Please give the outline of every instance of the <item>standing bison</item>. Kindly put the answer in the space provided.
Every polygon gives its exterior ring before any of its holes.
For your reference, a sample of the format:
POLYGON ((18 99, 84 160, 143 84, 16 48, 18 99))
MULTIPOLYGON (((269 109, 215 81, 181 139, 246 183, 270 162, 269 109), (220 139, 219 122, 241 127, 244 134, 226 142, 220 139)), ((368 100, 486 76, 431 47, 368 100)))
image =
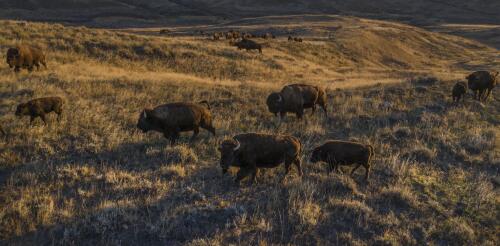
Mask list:
POLYGON ((42 50, 32 47, 25 45, 19 45, 14 48, 9 48, 6 55, 7 59, 6 60, 10 68, 14 68, 15 72, 19 72, 21 68, 25 68, 32 72, 34 66, 36 66, 38 71, 41 63, 46 69, 45 53, 42 50))
POLYGON ((333 170, 337 170, 339 165, 348 165, 357 164, 351 171, 351 176, 362 164, 365 169, 365 180, 367 180, 369 176, 370 166, 370 162, 374 155, 373 147, 370 145, 366 145, 359 143, 354 142, 330 140, 318 147, 314 149, 310 160, 312 163, 321 162, 319 161, 326 162, 329 166, 329 173, 333 170))
POLYGON ((473 91, 474 95, 474 99, 478 100, 482 100, 486 101, 490 94, 493 89, 496 85, 499 72, 480 71, 476 71, 467 76, 468 84, 469 89, 473 91))
POLYGON ((262 54, 262 45, 252 40, 246 39, 242 39, 241 41, 233 43, 232 45, 236 46, 239 50, 244 49, 248 51, 253 50, 258 50, 260 54, 261 52, 262 54))
POLYGON ((235 166, 240 168, 237 174, 235 181, 238 185, 242 179, 251 174, 251 183, 255 182, 256 176, 258 172, 258 168, 274 168, 285 162, 285 173, 282 179, 284 179, 288 173, 292 163, 296 165, 299 175, 302 175, 300 155, 301 149, 301 143, 296 137, 285 135, 275 135, 252 133, 235 135, 232 139, 223 141, 219 148, 221 155, 220 165, 224 175, 231 166, 235 166))
POLYGON ((62 112, 63 100, 59 97, 46 97, 44 98, 39 98, 31 100, 25 103, 22 103, 18 105, 16 110, 15 115, 19 117, 24 116, 30 116, 30 124, 32 124, 36 117, 40 117, 45 124, 47 124, 46 120, 45 115, 51 112, 55 112, 58 116, 57 118, 59 122, 62 112))
POLYGON ((326 101, 326 93, 324 89, 316 86, 301 84, 286 85, 280 92, 271 93, 268 97, 266 103, 270 112, 276 115, 280 114, 281 118, 285 116, 287 112, 295 113, 298 118, 301 119, 305 108, 312 108, 312 113, 314 113, 316 109, 316 105, 320 105, 325 113, 325 115, 327 114, 326 101))
POLYGON ((212 116, 209 110, 208 103, 204 101, 197 104, 195 103, 184 103, 182 102, 166 104, 158 106, 153 109, 144 109, 139 118, 137 125, 138 128, 144 132, 147 132, 152 130, 162 132, 166 138, 170 140, 171 144, 174 145, 179 136, 180 132, 190 131, 194 132, 190 140, 193 141, 199 133, 199 127, 203 128, 209 131, 215 136, 215 129, 212 124, 212 116), (200 105, 202 103, 206 103, 207 107, 200 105))
POLYGON ((464 82, 460 81, 455 84, 452 90, 452 97, 454 102, 458 103, 460 100, 460 99, 464 100, 466 92, 467 92, 467 84, 464 82))

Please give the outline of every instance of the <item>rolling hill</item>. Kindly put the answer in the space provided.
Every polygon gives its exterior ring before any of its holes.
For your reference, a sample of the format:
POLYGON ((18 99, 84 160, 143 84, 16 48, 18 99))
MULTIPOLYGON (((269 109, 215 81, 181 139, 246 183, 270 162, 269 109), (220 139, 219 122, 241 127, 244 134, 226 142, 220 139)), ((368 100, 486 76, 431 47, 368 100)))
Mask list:
POLYGON ((182 25, 202 22, 209 23, 219 23, 244 17, 253 17, 275 15, 306 14, 343 14, 368 17, 378 19, 383 19, 403 21, 414 24, 425 25, 440 23, 496 24, 500 23, 500 18, 497 13, 500 9, 500 2, 493 0, 478 0, 470 1, 446 0, 425 0, 419 1, 399 0, 395 1, 391 0, 374 1, 360 0, 343 1, 339 0, 315 0, 311 1, 299 0, 288 1, 274 0, 259 0, 255 1, 241 0, 232 1, 226 0, 212 0, 208 1, 194 0, 171 0, 167 1, 153 0, 74 0, 70 1, 62 0, 31 0, 27 1, 5 0, 0 2, 0 17, 10 19, 20 19, 46 21, 62 21, 81 24, 111 27, 161 25, 169 24, 182 25))

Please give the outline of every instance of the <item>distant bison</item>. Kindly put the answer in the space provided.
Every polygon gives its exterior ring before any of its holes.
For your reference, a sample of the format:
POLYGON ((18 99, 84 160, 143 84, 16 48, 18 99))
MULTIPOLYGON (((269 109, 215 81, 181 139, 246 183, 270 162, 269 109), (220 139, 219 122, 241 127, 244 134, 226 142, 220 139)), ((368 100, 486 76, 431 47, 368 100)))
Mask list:
POLYGON ((219 32, 216 32, 212 35, 214 41, 215 40, 219 40, 223 37, 223 33, 219 32))
POLYGON ((0 126, 0 134, 1 132, 2 136, 6 136, 6 133, 3 129, 1 124, 0 126))
POLYGON ((275 135, 252 133, 235 135, 232 139, 223 141, 219 148, 221 155, 220 165, 224 175, 231 166, 235 166, 240 168, 237 174, 235 181, 238 185, 242 179, 251 174, 251 183, 255 182, 256 176, 258 172, 258 168, 274 168, 285 162, 285 173, 282 179, 284 179, 288 173, 292 162, 297 167, 299 175, 302 175, 300 154, 301 152, 301 143, 296 137, 285 135, 275 135))
POLYGON ((263 34, 262 33, 261 38, 266 39, 274 39, 276 38, 275 35, 272 34, 268 32, 268 33, 263 34))
POLYGON ((477 72, 472 73, 465 78, 468 80, 468 85, 469 89, 473 91, 474 95, 474 99, 478 100, 482 100, 486 101, 490 94, 493 89, 496 85, 499 72, 479 71, 475 71, 477 72))
POLYGON ((351 171, 351 177, 358 167, 362 165, 365 169, 365 180, 367 180, 369 176, 370 166, 370 162, 374 156, 374 151, 372 145, 365 145, 360 143, 344 141, 331 140, 326 142, 322 145, 314 149, 310 160, 312 163, 321 162, 319 161, 326 162, 329 166, 329 172, 337 170, 339 165, 348 165, 357 164, 351 171))
POLYGON ((280 114, 283 118, 288 112, 295 113, 298 118, 302 118, 304 109, 308 108, 312 108, 312 113, 315 113, 316 105, 320 105, 325 113, 327 115, 326 100, 326 93, 324 89, 317 86, 302 84, 294 84, 285 86, 280 92, 271 93, 268 97, 266 103, 270 112, 276 115, 280 114))
POLYGON ((262 54, 262 45, 255 42, 255 41, 247 39, 242 39, 242 40, 233 44, 235 46, 239 48, 237 49, 244 49, 248 51, 251 50, 258 50, 260 54, 261 52, 262 54))
POLYGON ((9 48, 7 52, 6 58, 9 67, 14 68, 16 72, 19 72, 21 68, 25 68, 32 72, 34 66, 36 66, 38 71, 41 63, 46 69, 45 55, 42 50, 32 47, 25 45, 19 45, 14 48, 9 48))
POLYGON ((193 141, 199 133, 199 127, 203 128, 209 131, 215 136, 215 129, 212 124, 212 116, 209 110, 208 104, 205 100, 197 104, 195 103, 186 103, 182 102, 166 104, 158 106, 153 109, 144 109, 139 118, 137 125, 138 128, 144 132, 147 132, 152 130, 162 132, 166 138, 170 140, 172 146, 179 137, 180 132, 190 131, 194 132, 190 140, 193 141), (202 103, 206 103, 207 107, 200 105, 202 103))
POLYGON ((59 97, 46 97, 44 98, 39 98, 31 100, 26 103, 22 103, 18 105, 16 110, 15 115, 19 117, 24 116, 30 116, 30 124, 32 124, 36 117, 40 117, 45 124, 47 124, 46 120, 45 115, 51 112, 55 112, 58 116, 57 118, 59 122, 62 112, 63 100, 59 97))
POLYGON ((460 99, 464 100, 465 95, 467 91, 467 84, 464 82, 460 81, 455 84, 452 90, 452 95, 453 101, 458 103, 460 100, 460 99))
POLYGON ((292 42, 293 41, 298 42, 302 42, 303 41, 302 38, 295 37, 289 36, 288 37, 288 41, 292 42))

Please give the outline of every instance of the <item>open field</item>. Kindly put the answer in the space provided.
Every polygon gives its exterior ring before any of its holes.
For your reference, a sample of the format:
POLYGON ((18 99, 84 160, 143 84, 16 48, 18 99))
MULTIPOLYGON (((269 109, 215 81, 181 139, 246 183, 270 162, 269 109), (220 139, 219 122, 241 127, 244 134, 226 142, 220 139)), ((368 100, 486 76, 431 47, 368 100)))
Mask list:
POLYGON ((500 154, 500 95, 497 87, 487 103, 474 102, 469 95, 464 104, 451 104, 450 88, 472 70, 500 68, 500 52, 495 48, 461 37, 434 33, 402 24, 347 17, 323 16, 319 20, 306 16, 292 18, 286 27, 278 17, 269 24, 262 19, 202 28, 211 31, 233 28, 252 31, 284 30, 306 37, 305 43, 289 43, 281 36, 275 40, 260 40, 265 46, 262 54, 240 51, 223 41, 217 42, 189 34, 201 27, 173 28, 173 36, 157 36, 157 29, 125 30, 117 31, 9 21, 0 21, 0 52, 5 55, 6 48, 20 42, 33 43, 48 50, 49 69, 15 74, 5 64, 0 69, 0 123, 8 133, 8 138, 0 140, 0 239, 3 244, 82 244, 223 245, 232 244, 255 245, 288 244, 294 245, 371 244, 498 245, 500 200, 498 195, 500 154), (243 132, 281 133, 297 136, 305 147, 302 156, 304 176, 300 179, 295 170, 280 184, 283 167, 261 173, 253 187, 244 182, 238 189, 230 176, 221 175, 217 145, 221 140, 243 132), (183 134, 177 146, 171 147, 160 133, 143 134, 135 129, 141 109, 168 102, 209 100, 218 134, 215 138, 202 130, 196 143, 188 144, 189 134, 183 134), (266 111, 265 98, 271 92, 290 82, 305 82, 327 87, 329 116, 307 113, 303 122, 291 115, 277 128, 275 117, 266 111), (343 174, 326 174, 326 164, 309 164, 310 150, 327 139, 356 140, 373 145, 376 153, 370 183, 362 182, 362 170, 350 178, 346 166, 343 174), (58 123, 51 114, 48 127, 39 122, 29 127, 27 118, 17 119, 13 113, 18 103, 41 96, 62 96, 65 100, 63 119, 58 123))

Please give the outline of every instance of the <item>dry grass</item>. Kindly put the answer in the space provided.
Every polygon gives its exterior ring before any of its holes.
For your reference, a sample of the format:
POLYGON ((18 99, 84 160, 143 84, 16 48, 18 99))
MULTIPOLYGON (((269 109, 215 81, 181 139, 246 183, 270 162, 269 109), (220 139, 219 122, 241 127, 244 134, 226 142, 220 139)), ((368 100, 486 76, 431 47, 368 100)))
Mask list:
MULTIPOLYGON (((223 43, 212 43, 193 38, 158 38, 89 29, 30 23, 28 31, 14 22, 2 22, 1 39, 2 50, 20 40, 32 40, 49 50, 49 69, 29 74, 25 71, 16 75, 5 66, 0 69, 0 122, 8 132, 8 140, 0 140, 0 239, 7 244, 168 244, 208 245, 235 244, 341 244, 360 245, 376 243, 385 244, 498 244, 498 191, 494 183, 499 163, 498 131, 500 100, 498 92, 485 104, 474 103, 469 96, 464 104, 453 105, 449 96, 451 87, 450 75, 441 77, 429 70, 438 80, 417 79, 396 84, 374 84, 359 88, 347 88, 361 85, 338 86, 344 89, 329 89, 329 116, 306 114, 306 120, 299 122, 291 115, 278 129, 272 115, 267 112, 264 102, 268 93, 287 81, 310 80, 328 87, 328 73, 347 78, 349 82, 364 79, 336 71, 328 64, 322 64, 311 54, 324 44, 304 43, 299 48, 278 40, 262 56, 237 51, 223 43), (254 186, 235 187, 230 177, 222 176, 218 164, 217 143, 227 137, 247 131, 291 134, 300 138, 305 150, 303 154, 304 176, 300 179, 294 169, 283 183, 278 183, 283 168, 261 172, 254 186), (135 124, 142 108, 172 101, 197 101, 203 99, 211 102, 218 134, 215 138, 202 131, 196 144, 187 144, 189 135, 183 135, 178 146, 170 147, 160 133, 143 134, 136 131, 135 124), (359 140, 375 146, 374 170, 369 184, 362 182, 361 171, 351 178, 344 174, 326 175, 326 165, 308 163, 310 149, 330 138, 359 140), (28 126, 28 119, 16 119, 13 113, 17 104, 34 97, 59 95, 66 100, 62 121, 57 123, 54 116, 49 117, 49 125, 28 126), (307 68, 294 67, 293 62, 285 63, 283 56, 303 59, 305 64, 325 67, 324 73, 314 74, 307 68), (271 69, 267 64, 283 63, 271 69), (293 71, 304 74, 299 80, 293 71)), ((332 46, 323 53, 333 56, 343 53, 332 46)), ((376 75, 368 69, 359 72, 377 82, 376 75)), ((393 78, 412 73, 392 67, 396 71, 393 78)), ((480 48, 467 50, 471 56, 483 54, 480 48)), ((354 62, 347 67, 351 69, 363 63, 354 62)), ((446 35, 445 41, 460 40, 446 35)), ((455 68, 460 77, 464 68, 455 68)))

